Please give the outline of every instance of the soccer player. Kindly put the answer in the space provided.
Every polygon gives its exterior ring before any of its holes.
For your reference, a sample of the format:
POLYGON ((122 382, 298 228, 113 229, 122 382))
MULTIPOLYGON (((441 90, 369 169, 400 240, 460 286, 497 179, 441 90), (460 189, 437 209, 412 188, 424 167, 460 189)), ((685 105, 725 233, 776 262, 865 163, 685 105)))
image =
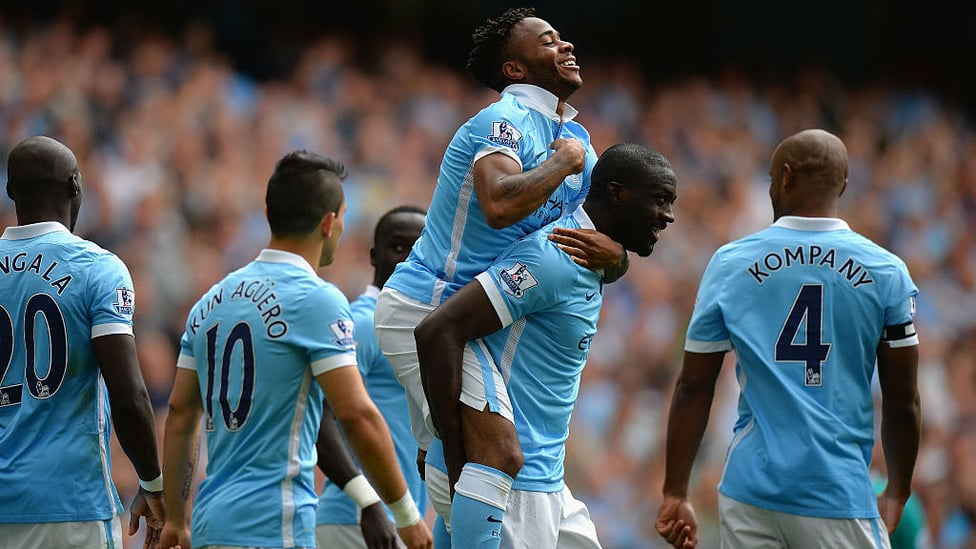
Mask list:
POLYGON ((81 174, 73 152, 55 139, 37 135, 20 142, 9 152, 7 194, 14 201, 18 225, 6 228, 0 242, 0 481, 0 546, 23 548, 122 548, 120 516, 122 507, 110 475, 110 431, 112 423, 122 447, 141 480, 139 491, 131 506, 130 535, 138 529, 140 515, 147 519, 146 547, 154 545, 163 521, 161 470, 158 457, 153 412, 138 362, 132 327, 135 294, 129 272, 118 256, 72 234, 82 200, 81 174))
POLYGON ((331 263, 343 229, 345 168, 337 162, 305 150, 283 156, 270 178, 266 194, 267 216, 272 235, 269 246, 252 262, 216 283, 192 308, 187 321, 165 430, 164 469, 168 473, 167 518, 161 537, 162 547, 179 546, 194 546, 290 548, 315 546, 314 445, 321 419, 323 390, 366 474, 394 514, 400 536, 409 548, 431 547, 431 536, 417 509, 400 472, 387 425, 365 391, 356 363, 353 324, 348 302, 335 286, 317 277, 315 267, 331 263), (207 438, 208 468, 192 512, 192 529, 187 527, 186 506, 198 449, 201 414, 207 438))
POLYGON ((739 413, 719 488, 721 547, 889 547, 888 533, 897 526, 909 493, 919 443, 920 409, 917 385, 918 340, 913 323, 917 290, 902 260, 853 231, 837 215, 837 202, 847 186, 847 151, 840 139, 822 130, 806 130, 786 138, 773 152, 769 174, 774 223, 764 230, 723 246, 714 254, 702 279, 687 335, 683 364, 675 389, 668 422, 664 499, 656 524, 659 533, 676 547, 695 547, 698 527, 687 493, 692 464, 706 425, 724 353, 735 348, 740 389, 739 413), (874 441, 871 382, 876 363, 883 398, 881 437, 888 474, 888 488, 875 500, 868 469, 874 441))
MULTIPOLYGON (((422 516, 426 507, 427 494, 416 464, 418 446, 410 431, 409 418, 404 390, 395 377, 392 369, 378 347, 372 327, 377 295, 397 264, 405 259, 424 226, 425 210, 410 206, 400 206, 385 213, 376 224, 374 232, 374 244, 369 253, 374 272, 372 283, 351 305, 352 319, 356 328, 356 360, 368 394, 385 418, 391 433, 400 467, 410 492, 422 516)), ((330 477, 320 498, 316 519, 316 539, 318 548, 357 549, 372 546, 374 532, 366 531, 365 520, 369 513, 385 513, 378 498, 361 501, 358 506, 348 492, 355 496, 356 484, 340 486, 330 477), (361 506, 364 525, 361 531, 359 512, 361 506)), ((354 483, 365 482, 353 478, 354 483)))
MULTIPOLYGON (((457 131, 444 155, 424 230, 406 261, 398 265, 378 298, 375 316, 376 339, 407 392, 413 432, 421 449, 426 451, 433 437, 429 423, 429 412, 423 391, 413 330, 423 318, 483 270, 508 246, 527 234, 576 209, 588 192, 592 167, 597 159, 586 130, 574 120, 577 111, 565 101, 583 84, 572 46, 549 23, 534 16, 532 8, 511 9, 475 30, 467 67, 476 80, 501 93, 501 98, 478 113, 457 131)), ((596 232, 584 232, 564 237, 580 262, 594 269, 607 269, 607 279, 617 279, 626 269, 626 254, 621 245, 596 232)), ((445 447, 449 453, 460 449, 445 447)))
MULTIPOLYGON (((435 426, 443 442, 462 445, 468 459, 458 479, 450 478, 455 489, 450 515, 451 537, 453 549, 500 547, 599 548, 595 528, 583 503, 575 499, 563 481, 565 449, 571 415, 578 396, 580 377, 596 331, 603 293, 602 275, 577 264, 548 238, 555 227, 588 228, 600 231, 642 257, 650 255, 661 233, 674 219, 672 208, 678 186, 672 165, 659 153, 639 145, 625 144, 609 148, 594 167, 589 195, 582 208, 515 243, 479 275, 424 320, 416 330, 422 370, 435 426), (462 375, 464 379, 460 407, 454 388, 462 375), (508 444, 514 429, 516 444, 508 444)), ((449 471, 458 469, 447 455, 449 471)))

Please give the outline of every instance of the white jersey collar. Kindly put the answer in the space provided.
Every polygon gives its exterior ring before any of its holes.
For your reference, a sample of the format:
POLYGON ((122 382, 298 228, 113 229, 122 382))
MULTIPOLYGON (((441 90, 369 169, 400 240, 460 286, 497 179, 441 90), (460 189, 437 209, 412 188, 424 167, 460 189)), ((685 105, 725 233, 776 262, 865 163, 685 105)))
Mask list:
POLYGON ((377 298, 380 292, 380 288, 370 283, 365 289, 362 295, 373 298, 377 298))
POLYGON ((261 251, 255 260, 265 262, 290 264, 303 269, 317 276, 316 270, 310 265, 306 259, 299 255, 294 253, 278 249, 265 248, 261 251))
POLYGON ((849 225, 843 220, 838 218, 820 217, 782 216, 772 224, 772 226, 804 231, 823 231, 850 230, 849 225))
POLYGON ((579 205, 572 215, 573 217, 579 224, 580 228, 587 229, 591 229, 596 230, 595 226, 591 219, 585 211, 582 205, 579 205))
POLYGON ((19 240, 32 238, 46 234, 61 231, 71 233, 68 229, 59 222, 53 221, 8 227, 3 231, 2 239, 7 240, 19 240))
POLYGON ((503 89, 502 93, 508 93, 513 95, 523 104, 545 115, 549 118, 555 121, 569 121, 574 119, 579 112, 568 103, 564 103, 563 113, 562 117, 555 111, 559 101, 558 97, 543 88, 529 84, 511 84, 503 89))

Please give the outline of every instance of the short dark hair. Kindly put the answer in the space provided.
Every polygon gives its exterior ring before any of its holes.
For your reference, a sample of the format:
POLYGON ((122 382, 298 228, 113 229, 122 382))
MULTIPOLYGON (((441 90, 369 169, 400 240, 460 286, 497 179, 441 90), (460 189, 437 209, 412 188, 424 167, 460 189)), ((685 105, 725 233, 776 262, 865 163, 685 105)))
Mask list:
POLYGON ((267 217, 272 234, 279 237, 300 236, 310 233, 328 212, 338 213, 344 199, 341 182, 347 177, 347 170, 341 162, 306 150, 290 152, 279 160, 269 180, 266 195, 267 217))
POLYGON ((612 146, 601 154, 591 173, 591 185, 588 197, 595 200, 600 200, 606 198, 609 182, 615 182, 631 188, 650 178, 655 180, 666 179, 675 180, 675 171, 669 160, 660 152, 642 145, 633 143, 625 143, 612 146))
POLYGON ((384 213, 377 222, 374 231, 373 239, 374 243, 379 241, 381 235, 388 231, 391 220, 394 216, 403 213, 414 213, 426 216, 426 210, 422 208, 410 205, 401 205, 403 206, 398 206, 384 213))
POLYGON ((501 70, 501 66, 505 60, 505 56, 508 52, 508 43, 511 31, 523 19, 536 16, 534 8, 512 8, 507 10, 495 19, 490 18, 472 34, 473 46, 469 53, 466 69, 478 82, 499 92, 503 91, 507 81, 501 70))

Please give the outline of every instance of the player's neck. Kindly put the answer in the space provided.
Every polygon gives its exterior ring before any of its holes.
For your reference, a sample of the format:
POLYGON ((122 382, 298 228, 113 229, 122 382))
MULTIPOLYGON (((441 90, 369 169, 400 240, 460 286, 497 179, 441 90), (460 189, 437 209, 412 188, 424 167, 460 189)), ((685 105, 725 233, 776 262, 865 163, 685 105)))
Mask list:
POLYGON ((314 268, 318 268, 320 264, 322 252, 322 241, 309 238, 302 239, 290 238, 285 238, 272 236, 267 246, 268 248, 293 253, 302 257, 314 268))
POLYGON ((17 221, 18 225, 27 225, 45 222, 57 222, 69 228, 71 227, 70 215, 67 211, 61 212, 51 208, 38 209, 34 208, 17 208, 16 213, 17 221))

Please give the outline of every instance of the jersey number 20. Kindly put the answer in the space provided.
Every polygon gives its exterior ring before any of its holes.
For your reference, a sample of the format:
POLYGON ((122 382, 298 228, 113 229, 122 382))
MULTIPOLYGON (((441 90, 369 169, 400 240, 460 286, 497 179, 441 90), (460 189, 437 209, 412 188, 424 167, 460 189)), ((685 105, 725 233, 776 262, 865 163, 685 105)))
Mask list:
MULTIPOLYGON (((23 324, 24 329, 23 338, 26 354, 25 383, 17 383, 0 387, 0 407, 17 405, 21 403, 23 387, 26 384, 29 393, 35 398, 41 400, 49 398, 57 392, 63 382, 67 367, 67 332, 63 316, 58 305, 52 297, 40 292, 30 298, 25 306, 23 324), (49 341, 49 367, 44 378, 39 377, 37 369, 37 341, 49 341), (47 328, 47 335, 36 334, 35 322, 38 315, 43 315, 47 328)), ((14 326, 9 312, 0 306, 0 377, 1 384, 10 368, 15 341, 14 326)))
POLYGON ((785 362, 804 362, 804 385, 818 387, 822 385, 822 366, 828 356, 831 345, 822 341, 823 306, 823 285, 804 284, 801 288, 787 317, 776 343, 774 360, 785 362), (803 342, 796 343, 797 335, 805 323, 803 342))
POLYGON ((222 352, 218 353, 217 341, 219 324, 212 327, 206 332, 207 340, 208 383, 205 402, 206 410, 206 428, 209 432, 214 429, 214 418, 213 401, 215 385, 219 378, 218 400, 224 425, 230 431, 238 431, 245 423, 251 410, 254 389, 255 363, 252 334, 249 325, 245 322, 240 322, 232 328, 222 345, 222 352), (229 399, 229 391, 232 353, 237 343, 241 343, 241 387, 236 410, 232 408, 229 399), (220 358, 218 365, 218 354, 220 358))

